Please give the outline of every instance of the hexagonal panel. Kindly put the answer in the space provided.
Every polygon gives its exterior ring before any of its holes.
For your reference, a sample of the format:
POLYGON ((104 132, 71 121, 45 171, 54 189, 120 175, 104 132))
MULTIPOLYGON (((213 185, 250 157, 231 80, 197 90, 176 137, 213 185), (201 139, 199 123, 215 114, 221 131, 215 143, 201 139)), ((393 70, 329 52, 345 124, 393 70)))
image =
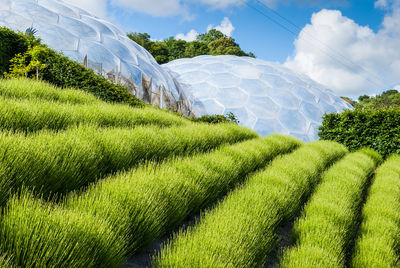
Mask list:
POLYGON ((115 72, 109 77, 119 77, 121 68, 123 70, 125 79, 132 79, 135 83, 134 87, 140 92, 142 88, 142 75, 152 78, 151 89, 156 90, 160 87, 164 87, 169 95, 179 96, 178 88, 171 75, 158 65, 152 56, 143 48, 128 38, 124 32, 105 20, 100 19, 77 7, 57 0, 0 0, 0 25, 19 31, 25 32, 28 27, 34 27, 37 31, 37 35, 50 47, 63 53, 72 59, 82 63, 86 55, 88 67, 100 73, 115 72))
POLYGON ((177 81, 181 83, 183 90, 188 94, 199 109, 194 109, 196 116, 208 115, 207 109, 213 112, 222 111, 221 104, 225 109, 225 113, 231 111, 237 116, 241 125, 249 127, 263 135, 274 133, 291 134, 305 141, 317 140, 317 130, 321 122, 323 113, 335 111, 342 111, 346 108, 351 108, 347 103, 304 75, 298 75, 280 64, 247 57, 225 56, 203 56, 190 59, 184 59, 173 61, 163 66, 173 74, 177 81), (208 65, 213 67, 209 78, 205 82, 202 72, 209 71, 208 65), (209 91, 203 89, 208 84, 215 86, 209 91), (186 67, 190 67, 190 75, 187 75, 186 67), (215 109, 209 106, 216 105, 215 109), (218 92, 216 96, 213 92, 218 92))

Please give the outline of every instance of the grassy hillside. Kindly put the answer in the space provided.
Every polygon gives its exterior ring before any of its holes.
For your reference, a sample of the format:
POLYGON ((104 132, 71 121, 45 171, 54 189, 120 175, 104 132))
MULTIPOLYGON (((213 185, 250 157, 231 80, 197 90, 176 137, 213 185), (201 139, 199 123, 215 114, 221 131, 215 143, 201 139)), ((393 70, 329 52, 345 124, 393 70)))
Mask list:
POLYGON ((328 141, 319 141, 307 144, 289 136, 273 135, 262 138, 252 131, 232 123, 211 124, 194 122, 178 115, 149 106, 137 108, 121 104, 106 103, 87 93, 73 89, 61 89, 43 82, 26 79, 0 81, 0 267, 118 267, 141 252, 160 239, 167 239, 162 249, 149 256, 154 267, 394 267, 399 267, 400 208, 400 156, 394 155, 381 164, 382 157, 371 149, 350 153, 343 145, 328 141))

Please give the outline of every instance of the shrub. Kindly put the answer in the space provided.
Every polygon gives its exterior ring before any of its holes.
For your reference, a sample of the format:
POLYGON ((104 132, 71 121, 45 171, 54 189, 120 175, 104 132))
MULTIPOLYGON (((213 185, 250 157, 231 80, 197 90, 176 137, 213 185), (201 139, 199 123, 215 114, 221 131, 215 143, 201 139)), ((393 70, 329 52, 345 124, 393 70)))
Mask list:
POLYGON ((16 33, 9 29, 5 27, 0 27, 0 77, 9 70, 10 61, 16 54, 20 53, 24 53, 28 50, 29 42, 28 37, 20 33, 16 33))
POLYGON ((319 135, 321 139, 337 141, 345 145, 351 151, 355 151, 363 147, 369 147, 375 150, 385 157, 393 153, 400 153, 400 110, 389 109, 385 110, 362 110, 346 111, 340 114, 333 113, 324 115, 323 119, 323 123, 320 128, 319 135))

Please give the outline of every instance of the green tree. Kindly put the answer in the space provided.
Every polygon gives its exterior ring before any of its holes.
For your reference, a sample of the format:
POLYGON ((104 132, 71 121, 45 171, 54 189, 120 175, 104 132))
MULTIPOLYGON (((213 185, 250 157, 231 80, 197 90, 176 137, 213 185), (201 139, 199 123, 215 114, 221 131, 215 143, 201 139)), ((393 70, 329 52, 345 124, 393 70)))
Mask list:
POLYGON ((146 49, 148 50, 150 45, 151 45, 152 41, 151 40, 151 36, 147 33, 139 33, 135 32, 133 33, 129 33, 127 34, 128 38, 129 38, 146 49))
POLYGON ((164 40, 168 50, 169 59, 167 60, 171 61, 177 59, 184 58, 187 44, 187 42, 183 40, 177 40, 173 37, 170 37, 164 40))
POLYGON ((149 53, 152 54, 152 55, 159 64, 167 63, 168 61, 169 55, 168 51, 167 46, 164 42, 151 42, 148 49, 149 53))
POLYGON ((247 56, 247 54, 243 51, 242 51, 237 43, 235 43, 234 39, 230 37, 222 37, 218 39, 213 41, 208 44, 210 55, 230 55, 243 56, 247 56))
POLYGON ((185 50, 185 57, 190 58, 197 57, 195 56, 205 55, 209 54, 209 49, 207 45, 203 42, 198 41, 194 41, 188 43, 185 50))
POLYGON ((360 96, 354 106, 358 109, 387 109, 391 108, 400 109, 400 94, 397 90, 393 89, 384 92, 375 96, 370 97, 372 96, 364 95, 360 96))
POLYGON ((197 40, 198 41, 200 41, 206 43, 207 45, 213 41, 214 41, 223 37, 228 37, 221 32, 215 29, 211 29, 206 33, 198 35, 197 40))

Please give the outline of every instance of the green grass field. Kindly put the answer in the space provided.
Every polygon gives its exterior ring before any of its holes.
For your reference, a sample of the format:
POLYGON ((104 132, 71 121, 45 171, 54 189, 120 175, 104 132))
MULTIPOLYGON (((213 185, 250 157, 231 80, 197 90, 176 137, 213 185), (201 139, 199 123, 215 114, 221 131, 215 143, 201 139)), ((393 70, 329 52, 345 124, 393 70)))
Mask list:
POLYGON ((161 250, 153 251, 148 257, 156 267, 400 267, 400 155, 394 155, 383 161, 380 155, 367 148, 351 154, 343 145, 334 142, 320 141, 305 144, 293 137, 278 135, 259 137, 255 132, 231 123, 211 124, 194 122, 179 115, 149 106, 136 108, 120 104, 106 103, 87 93, 73 89, 61 89, 43 82, 26 79, 0 80, 0 267, 119 267, 162 239, 161 250))

